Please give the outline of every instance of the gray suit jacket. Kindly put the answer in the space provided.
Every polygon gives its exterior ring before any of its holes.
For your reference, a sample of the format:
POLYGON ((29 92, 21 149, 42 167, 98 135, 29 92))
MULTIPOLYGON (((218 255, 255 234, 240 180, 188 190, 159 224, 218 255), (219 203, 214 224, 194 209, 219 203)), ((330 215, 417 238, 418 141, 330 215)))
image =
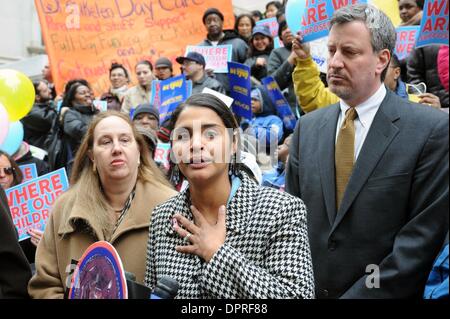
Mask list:
POLYGON ((389 91, 376 115, 355 166, 340 208, 336 212, 335 195, 335 169, 334 160, 336 129, 340 108, 338 104, 310 113, 300 119, 291 146, 286 182, 287 192, 302 198, 308 208, 308 227, 316 284, 316 298, 404 298, 422 295, 429 272, 448 231, 448 143, 449 117, 444 113, 422 105, 413 104, 398 97, 389 91), (370 265, 379 266, 379 277, 369 276, 375 274, 370 265), (365 283, 378 284, 375 278, 379 278, 379 288, 371 289, 365 283))

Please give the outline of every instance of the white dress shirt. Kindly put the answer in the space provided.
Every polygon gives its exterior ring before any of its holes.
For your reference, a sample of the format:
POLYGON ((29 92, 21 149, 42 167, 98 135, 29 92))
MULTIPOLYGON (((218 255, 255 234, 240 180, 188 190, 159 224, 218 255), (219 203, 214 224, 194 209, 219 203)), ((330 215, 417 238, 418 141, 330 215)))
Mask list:
MULTIPOLYGON (((384 84, 382 84, 376 93, 367 100, 355 108, 357 112, 358 116, 354 121, 355 125, 355 153, 355 162, 356 162, 368 133, 381 104, 386 96, 387 92, 384 84)), ((340 104, 341 112, 338 119, 336 138, 336 142, 339 135, 339 132, 345 118, 346 111, 351 107, 342 100, 341 99, 340 104)))

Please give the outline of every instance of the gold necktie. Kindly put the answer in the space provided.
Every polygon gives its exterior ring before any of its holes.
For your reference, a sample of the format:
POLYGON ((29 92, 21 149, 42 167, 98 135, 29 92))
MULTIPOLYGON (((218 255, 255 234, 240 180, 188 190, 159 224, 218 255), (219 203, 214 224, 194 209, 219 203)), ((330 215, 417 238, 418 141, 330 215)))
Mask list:
POLYGON ((358 115, 354 107, 347 110, 345 119, 339 132, 335 150, 336 187, 336 201, 337 209, 338 211, 350 177, 353 169, 354 162, 355 128, 354 121, 358 115))

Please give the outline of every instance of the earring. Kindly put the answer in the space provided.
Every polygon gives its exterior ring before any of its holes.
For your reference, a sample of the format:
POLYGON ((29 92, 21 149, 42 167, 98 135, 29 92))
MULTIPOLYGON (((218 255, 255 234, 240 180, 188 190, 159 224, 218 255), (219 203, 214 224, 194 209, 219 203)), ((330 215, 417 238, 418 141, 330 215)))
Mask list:
POLYGON ((173 185, 178 185, 180 181, 180 173, 179 169, 177 165, 175 165, 172 170, 171 179, 173 185))
POLYGON ((229 166, 229 175, 232 176, 236 176, 237 174, 237 157, 236 152, 232 157, 231 162, 229 166))

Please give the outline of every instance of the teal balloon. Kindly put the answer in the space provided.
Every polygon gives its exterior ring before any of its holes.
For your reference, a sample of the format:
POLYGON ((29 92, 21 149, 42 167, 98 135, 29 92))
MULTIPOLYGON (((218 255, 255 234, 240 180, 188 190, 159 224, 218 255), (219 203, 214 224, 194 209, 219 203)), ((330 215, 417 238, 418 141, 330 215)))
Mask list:
POLYGON ((0 146, 0 150, 1 150, 7 153, 11 156, 18 151, 23 141, 24 135, 24 131, 22 123, 18 121, 9 124, 9 128, 8 133, 2 144, 0 146))
POLYGON ((286 21, 290 30, 291 30, 292 34, 296 35, 302 28, 302 22, 306 7, 306 0, 289 0, 287 4, 286 11, 286 21))

